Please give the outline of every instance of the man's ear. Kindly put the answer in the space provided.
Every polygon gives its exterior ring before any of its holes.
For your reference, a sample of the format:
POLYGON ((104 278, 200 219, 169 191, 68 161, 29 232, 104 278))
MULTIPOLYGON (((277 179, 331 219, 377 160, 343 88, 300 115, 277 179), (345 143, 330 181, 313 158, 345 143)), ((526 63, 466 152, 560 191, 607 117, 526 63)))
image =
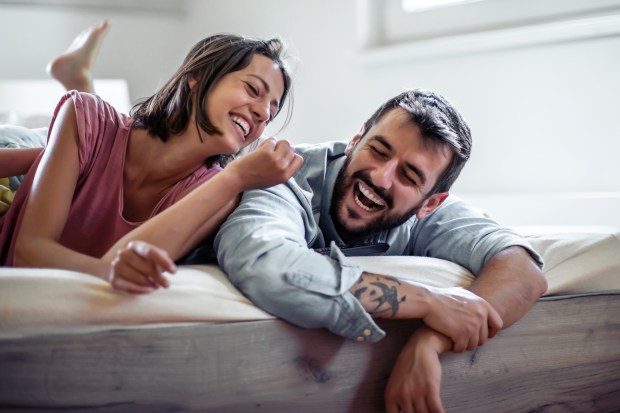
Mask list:
POLYGON ((427 216, 431 213, 445 201, 450 194, 447 192, 443 192, 441 193, 437 193, 426 199, 416 214, 416 217, 420 220, 427 216))
POLYGON ((350 155, 353 150, 357 145, 361 138, 361 134, 356 134, 348 143, 346 148, 345 149, 345 154, 346 156, 350 156, 350 155))
POLYGON ((365 131, 365 124, 363 124, 358 134, 355 135, 349 142, 345 150, 345 154, 346 156, 350 156, 350 154, 357 145, 365 131))

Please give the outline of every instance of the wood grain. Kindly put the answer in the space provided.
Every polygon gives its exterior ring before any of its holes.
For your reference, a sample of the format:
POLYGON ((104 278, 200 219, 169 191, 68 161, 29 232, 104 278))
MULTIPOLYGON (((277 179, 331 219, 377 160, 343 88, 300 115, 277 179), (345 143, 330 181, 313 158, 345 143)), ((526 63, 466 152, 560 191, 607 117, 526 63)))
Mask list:
MULTIPOLYGON (((69 334, 0 341, 0 412, 58 412, 249 412, 260 411, 282 413, 383 412, 383 391, 396 356, 409 334, 420 324, 415 321, 381 322, 389 336, 375 345, 344 340, 325 331, 301 329, 279 320, 264 321, 214 324, 205 323, 167 327, 108 331, 89 334, 69 334)), ((601 295, 539 302, 526 317, 474 352, 445 355, 442 359, 443 370, 442 399, 447 412, 620 412, 620 295, 601 295)))

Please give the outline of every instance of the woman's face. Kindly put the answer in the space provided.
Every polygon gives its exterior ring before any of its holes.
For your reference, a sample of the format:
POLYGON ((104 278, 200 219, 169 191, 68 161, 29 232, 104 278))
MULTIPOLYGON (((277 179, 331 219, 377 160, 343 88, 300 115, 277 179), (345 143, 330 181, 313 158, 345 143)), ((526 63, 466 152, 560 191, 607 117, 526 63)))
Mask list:
POLYGON ((268 57, 256 54, 252 58, 250 64, 242 70, 232 72, 222 77, 215 85, 209 95, 207 107, 207 114, 212 123, 221 131, 221 135, 214 136, 221 146, 220 153, 225 154, 234 154, 260 137, 269 121, 274 117, 280 106, 280 100, 284 92, 284 80, 280 67, 268 57))

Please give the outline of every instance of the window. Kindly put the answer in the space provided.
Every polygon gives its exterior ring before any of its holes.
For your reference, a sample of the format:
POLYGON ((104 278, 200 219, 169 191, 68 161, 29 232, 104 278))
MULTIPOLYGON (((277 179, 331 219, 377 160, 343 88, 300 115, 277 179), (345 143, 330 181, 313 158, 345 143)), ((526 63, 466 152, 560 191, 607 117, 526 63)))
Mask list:
POLYGON ((417 12, 421 11, 435 8, 439 8, 453 5, 457 3, 465 3, 473 1, 483 1, 481 0, 402 0, 402 7, 403 11, 408 13, 417 12))
POLYGON ((462 50, 506 46, 565 40, 573 38, 620 34, 620 0, 358 0, 361 49, 370 50, 405 44, 422 49, 427 48, 429 52, 448 52, 455 49, 462 50))

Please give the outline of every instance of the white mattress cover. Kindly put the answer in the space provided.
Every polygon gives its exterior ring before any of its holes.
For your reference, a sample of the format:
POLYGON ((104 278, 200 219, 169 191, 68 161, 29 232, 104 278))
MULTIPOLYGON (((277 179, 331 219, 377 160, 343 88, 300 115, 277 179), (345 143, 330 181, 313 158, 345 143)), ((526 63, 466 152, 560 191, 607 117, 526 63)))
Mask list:
MULTIPOLYGON (((0 338, 13 338, 34 335, 74 332, 86 332, 114 328, 138 328, 198 322, 223 322, 270 319, 274 317, 255 306, 233 287, 219 268, 213 265, 180 267, 176 274, 170 275, 171 287, 144 295, 134 295, 117 292, 105 282, 87 274, 55 269, 0 268, 0 338)), ((620 234, 617 229, 608 227, 532 227, 519 229, 543 257, 545 264, 544 271, 550 286, 545 296, 578 295, 605 292, 620 292, 620 234)), ((439 287, 457 285, 466 286, 474 279, 470 272, 453 263, 428 257, 393 256, 389 257, 351 257, 354 261, 369 271, 397 276, 439 287)))

